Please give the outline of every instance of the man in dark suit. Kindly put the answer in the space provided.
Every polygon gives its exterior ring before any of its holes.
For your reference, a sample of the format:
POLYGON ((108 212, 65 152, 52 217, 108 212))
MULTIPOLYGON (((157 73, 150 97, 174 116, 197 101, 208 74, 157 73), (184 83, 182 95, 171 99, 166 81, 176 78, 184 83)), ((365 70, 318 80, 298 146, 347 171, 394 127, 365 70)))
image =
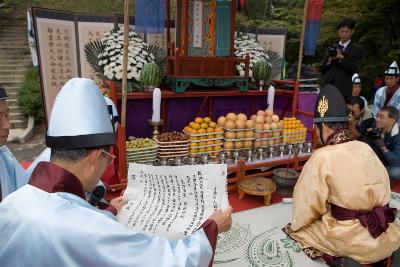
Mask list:
POLYGON ((355 28, 355 22, 352 18, 347 18, 342 20, 338 27, 338 34, 341 41, 328 47, 325 58, 322 64, 321 71, 324 76, 323 85, 327 84, 331 84, 338 88, 342 95, 346 99, 352 95, 352 75, 357 72, 357 69, 361 62, 363 57, 364 51, 363 47, 360 45, 351 41, 351 36, 353 35, 355 28))

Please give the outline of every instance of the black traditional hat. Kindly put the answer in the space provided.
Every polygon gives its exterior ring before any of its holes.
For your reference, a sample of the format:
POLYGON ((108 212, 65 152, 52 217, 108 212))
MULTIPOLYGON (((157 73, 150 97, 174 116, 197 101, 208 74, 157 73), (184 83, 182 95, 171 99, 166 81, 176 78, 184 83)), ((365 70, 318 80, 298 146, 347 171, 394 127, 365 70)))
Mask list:
POLYGON ((348 117, 346 104, 344 99, 342 95, 335 86, 330 84, 326 84, 321 90, 318 96, 315 107, 314 116, 314 123, 333 122, 344 122, 348 121, 348 117))
POLYGON ((5 90, 1 84, 0 85, 0 100, 4 100, 8 97, 5 91, 5 90))

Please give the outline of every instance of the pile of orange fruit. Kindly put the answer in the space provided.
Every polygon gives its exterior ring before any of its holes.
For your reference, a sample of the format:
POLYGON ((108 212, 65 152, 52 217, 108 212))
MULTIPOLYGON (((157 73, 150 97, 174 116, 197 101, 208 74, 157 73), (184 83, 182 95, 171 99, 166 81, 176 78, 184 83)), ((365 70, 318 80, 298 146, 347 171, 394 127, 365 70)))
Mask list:
POLYGON ((201 154, 208 153, 212 156, 216 156, 222 148, 223 138, 223 129, 214 122, 212 121, 210 117, 196 117, 194 121, 190 122, 183 130, 189 137, 190 145, 190 154, 201 154))
MULTIPOLYGON (((188 125, 183 128, 184 132, 190 135, 207 134, 213 135, 216 133, 222 136, 223 129, 214 122, 208 117, 200 118, 202 117, 196 117, 194 121, 190 122, 188 125)), ((211 137, 209 138, 214 138, 215 136, 211 137)), ((196 139, 191 139, 194 140, 198 140, 196 139)))
POLYGON ((302 122, 294 117, 290 117, 292 118, 284 118, 283 121, 283 142, 286 144, 291 144, 296 143, 305 142, 306 137, 307 129, 302 123, 302 122))

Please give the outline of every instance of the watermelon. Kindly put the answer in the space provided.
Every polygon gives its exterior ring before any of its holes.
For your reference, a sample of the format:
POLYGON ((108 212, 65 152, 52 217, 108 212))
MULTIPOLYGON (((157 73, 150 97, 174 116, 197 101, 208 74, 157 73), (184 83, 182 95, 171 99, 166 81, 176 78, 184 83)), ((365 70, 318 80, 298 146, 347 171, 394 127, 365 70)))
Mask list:
POLYGON ((257 81, 263 80, 264 81, 268 81, 269 78, 270 80, 271 72, 271 64, 264 60, 260 60, 255 63, 252 70, 253 74, 253 78, 257 81))
POLYGON ((144 86, 156 86, 156 87, 160 85, 162 77, 160 67, 155 63, 148 63, 146 64, 145 64, 140 72, 139 82, 144 86))

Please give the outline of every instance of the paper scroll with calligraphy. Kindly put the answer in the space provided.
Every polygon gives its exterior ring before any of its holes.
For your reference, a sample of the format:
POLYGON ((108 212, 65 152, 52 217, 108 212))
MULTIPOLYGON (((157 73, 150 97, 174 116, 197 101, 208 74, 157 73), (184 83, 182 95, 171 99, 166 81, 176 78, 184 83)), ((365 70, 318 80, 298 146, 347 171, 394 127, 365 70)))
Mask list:
POLYGON ((113 29, 114 23, 90 22, 78 22, 79 44, 81 71, 81 77, 91 79, 97 82, 101 81, 100 80, 87 61, 85 56, 84 47, 87 42, 102 38, 103 34, 113 29))
POLYGON ((128 176, 128 185, 123 195, 128 198, 129 202, 122 208, 117 217, 119 222, 136 231, 163 236, 172 239, 176 239, 194 233, 216 209, 225 209, 228 204, 226 187, 227 165, 223 164, 196 165, 180 166, 154 166, 130 163, 129 167, 128 176))
POLYGON ((48 119, 56 96, 64 84, 70 79, 78 76, 77 53, 75 35, 74 21, 67 21, 43 18, 37 18, 37 36, 39 40, 39 46, 41 65, 41 72, 44 92, 45 96, 46 112, 48 119))

